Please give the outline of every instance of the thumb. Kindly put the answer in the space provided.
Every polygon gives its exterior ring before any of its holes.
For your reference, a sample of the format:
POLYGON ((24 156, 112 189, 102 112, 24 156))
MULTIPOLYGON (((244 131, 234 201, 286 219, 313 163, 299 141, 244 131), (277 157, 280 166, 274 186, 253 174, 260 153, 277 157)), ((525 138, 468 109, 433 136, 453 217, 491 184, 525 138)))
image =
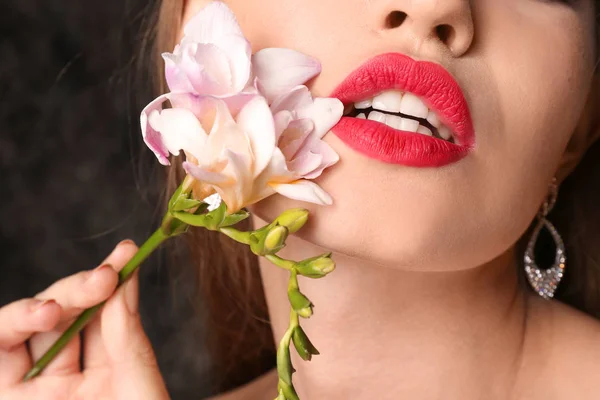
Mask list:
POLYGON ((119 392, 115 394, 115 399, 147 399, 158 400, 168 399, 169 397, 159 370, 156 358, 150 342, 143 329, 139 312, 139 271, 136 271, 132 277, 119 288, 115 294, 105 304, 101 319, 102 335, 105 348, 116 382, 114 388, 119 392))

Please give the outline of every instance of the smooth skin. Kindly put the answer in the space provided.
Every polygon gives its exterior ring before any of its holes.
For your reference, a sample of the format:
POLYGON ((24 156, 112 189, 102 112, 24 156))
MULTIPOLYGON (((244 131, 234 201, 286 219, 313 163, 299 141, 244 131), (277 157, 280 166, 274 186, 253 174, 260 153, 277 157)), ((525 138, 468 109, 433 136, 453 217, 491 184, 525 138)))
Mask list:
POLYGON ((137 273, 111 297, 103 308, 84 330, 82 335, 71 342, 38 377, 26 383, 21 382, 22 377, 32 366, 32 359, 38 359, 83 310, 105 300, 114 293, 118 279, 117 273, 135 253, 138 248, 130 241, 124 241, 118 245, 97 269, 78 273, 58 281, 33 298, 19 300, 0 308, 0 400, 42 399, 47 400, 92 399, 96 400, 164 400, 169 398, 150 343, 142 328, 138 307, 138 278, 137 273), (79 367, 80 352, 83 352, 83 368, 79 367))

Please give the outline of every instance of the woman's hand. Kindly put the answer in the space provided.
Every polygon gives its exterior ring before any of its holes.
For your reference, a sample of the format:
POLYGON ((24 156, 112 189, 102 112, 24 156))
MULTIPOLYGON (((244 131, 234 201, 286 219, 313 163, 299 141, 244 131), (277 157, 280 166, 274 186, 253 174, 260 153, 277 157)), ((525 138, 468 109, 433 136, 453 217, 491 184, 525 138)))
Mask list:
POLYGON ((58 281, 32 299, 23 299, 0 308, 0 400, 44 399, 49 400, 84 399, 105 400, 161 400, 169 398, 150 343, 143 330, 138 311, 138 280, 137 273, 115 293, 79 336, 72 340, 55 358, 39 376, 25 383, 21 381, 24 375, 70 324, 83 310, 107 299, 114 291, 118 281, 117 271, 135 254, 137 248, 131 241, 124 241, 118 245, 102 265, 93 271, 84 271, 58 281))

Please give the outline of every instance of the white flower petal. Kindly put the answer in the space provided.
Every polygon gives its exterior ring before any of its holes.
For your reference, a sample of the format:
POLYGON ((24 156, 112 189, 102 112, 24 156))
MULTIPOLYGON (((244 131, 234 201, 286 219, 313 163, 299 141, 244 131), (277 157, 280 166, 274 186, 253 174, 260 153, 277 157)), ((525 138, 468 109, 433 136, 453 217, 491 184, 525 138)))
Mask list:
POLYGON ((302 177, 306 179, 314 179, 322 174, 323 170, 335 164, 339 161, 339 155, 331 148, 329 144, 321 140, 315 140, 307 146, 307 153, 313 154, 311 153, 319 154, 321 158, 320 163, 313 171, 307 172, 302 173, 302 177))
POLYGON ((248 136, 254 156, 254 165, 253 176, 256 177, 261 173, 268 164, 272 157, 276 138, 273 116, 265 99, 261 97, 257 96, 246 105, 240 112, 237 117, 237 123, 248 136))
POLYGON ((313 135, 318 138, 321 138, 335 126, 342 117, 344 108, 342 103, 339 99, 331 98, 316 98, 311 106, 304 108, 298 109, 298 118, 306 118, 310 119, 314 122, 315 126, 313 135))
POLYGON ((288 163, 288 168, 292 171, 298 176, 305 178, 306 175, 311 173, 320 167, 323 157, 322 155, 316 153, 310 152, 305 152, 305 153, 294 159, 288 163))
POLYGON ((278 113, 283 110, 287 110, 291 112, 296 112, 301 109, 307 108, 313 106, 313 99, 308 87, 301 85, 293 88, 289 91, 277 97, 271 104, 271 109, 274 114, 278 113))
POLYGON ((206 142, 207 136, 195 115, 187 109, 172 108, 166 109, 161 112, 155 112, 150 115, 150 126, 160 133, 164 146, 174 155, 179 155, 180 150, 184 150, 189 153, 198 158, 199 152, 206 142))
POLYGON ((296 86, 303 84, 321 72, 321 67, 319 62, 315 59, 293 50, 280 48, 268 48, 259 51, 252 56, 252 62, 257 80, 258 86, 262 93, 267 99, 271 103, 279 96, 287 92, 296 86))
POLYGON ((171 165, 168 159, 169 155, 169 151, 163 142, 160 133, 153 128, 149 121, 150 114, 159 113, 162 108, 163 103, 169 99, 169 95, 165 94, 160 96, 148 104, 142 111, 140 117, 140 121, 143 139, 146 144, 155 154, 161 164, 166 165, 171 165))
POLYGON ((162 56, 165 62, 165 76, 169 89, 173 92, 193 92, 194 90, 184 71, 182 71, 178 64, 180 60, 174 54, 168 53, 163 53, 162 56))
POLYGON ((218 172, 210 171, 205 169, 200 166, 193 164, 189 162, 184 162, 182 166, 183 166, 184 170, 195 178, 203 183, 216 185, 229 184, 232 182, 232 179, 226 175, 218 172))
POLYGON ((250 78, 251 66, 251 47, 249 42, 243 36, 237 35, 228 35, 220 39, 219 47, 225 54, 230 64, 231 78, 231 88, 233 93, 241 92, 246 86, 250 78))
POLYGON ((253 178, 250 172, 249 160, 245 156, 226 149, 225 154, 229 162, 228 167, 234 178, 235 184, 228 189, 224 191, 225 195, 222 194, 223 199, 226 203, 228 212, 231 213, 235 212, 248 205, 247 201, 250 199, 253 182, 253 178))
POLYGON ((231 88, 232 80, 229 61, 225 52, 218 47, 212 44, 196 44, 195 49, 191 46, 183 53, 180 68, 185 73, 195 92, 202 95, 223 96, 233 94, 231 88))
POLYGON ((224 36, 233 34, 238 35, 242 35, 241 29, 232 11, 223 3, 219 1, 212 1, 206 6, 188 22, 184 28, 184 34, 199 43, 211 43, 218 44, 220 38, 224 36))
POLYGON ((278 140, 278 146, 282 151, 286 158, 289 160, 293 159, 302 147, 308 137, 314 130, 314 123, 309 119, 300 119, 291 122, 278 140))
POLYGON ((271 185, 276 192, 286 197, 297 200, 323 205, 331 205, 333 201, 330 195, 325 192, 322 188, 312 181, 302 180, 298 180, 288 184, 273 184, 271 185))

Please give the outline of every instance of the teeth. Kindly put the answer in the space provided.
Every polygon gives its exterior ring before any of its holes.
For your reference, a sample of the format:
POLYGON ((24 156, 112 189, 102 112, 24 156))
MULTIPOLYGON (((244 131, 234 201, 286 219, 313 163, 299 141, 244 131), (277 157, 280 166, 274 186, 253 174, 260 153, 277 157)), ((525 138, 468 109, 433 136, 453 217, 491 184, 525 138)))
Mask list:
POLYGON ((374 97, 372 104, 373 108, 378 109, 384 111, 392 112, 396 113, 401 111, 401 105, 403 97, 401 92, 397 91, 386 91, 374 97))
POLYGON ((369 113, 368 119, 371 120, 378 122, 385 123, 386 119, 386 115, 383 113, 375 111, 371 111, 373 112, 369 113))
POLYGON ((452 136, 452 134, 449 128, 445 126, 442 126, 442 127, 438 129, 439 134, 442 139, 446 140, 450 140, 452 136))
POLYGON ((368 99, 368 100, 361 101, 354 104, 354 107, 357 109, 366 109, 372 106, 373 101, 372 99, 368 99))
POLYGON ((386 125, 387 125, 395 129, 401 129, 401 126, 402 118, 397 116, 391 115, 386 115, 386 125))
POLYGON ((416 96, 410 93, 406 93, 403 97, 400 106, 400 110, 399 110, 402 114, 414 116, 418 118, 428 118, 429 110, 425 104, 416 96))
POLYGON ((402 120, 400 126, 400 130, 404 131, 413 132, 417 132, 417 130, 419 126, 420 125, 418 121, 413 120, 405 118, 402 118, 402 120))
POLYGON ((420 125, 418 129, 417 128, 417 133, 423 134, 429 136, 433 136, 433 132, 428 128, 420 125))
POLYGON ((440 128, 441 127, 441 123, 438 117, 433 111, 429 111, 427 118, 427 120, 430 124, 436 128, 440 128))
POLYGON ((375 111, 369 113, 363 112, 359 113, 356 118, 361 119, 366 119, 378 122, 383 123, 395 129, 409 132, 413 132, 429 136, 433 136, 432 130, 424 126, 420 125, 419 121, 394 115, 385 114, 376 110, 384 111, 391 113, 397 113, 412 116, 418 119, 426 119, 432 127, 436 128, 441 138, 448 141, 453 138, 452 133, 449 128, 442 124, 437 114, 429 109, 420 98, 411 93, 404 93, 397 90, 390 90, 381 93, 373 98, 357 102, 349 107, 360 111, 368 109, 372 107, 375 111))

